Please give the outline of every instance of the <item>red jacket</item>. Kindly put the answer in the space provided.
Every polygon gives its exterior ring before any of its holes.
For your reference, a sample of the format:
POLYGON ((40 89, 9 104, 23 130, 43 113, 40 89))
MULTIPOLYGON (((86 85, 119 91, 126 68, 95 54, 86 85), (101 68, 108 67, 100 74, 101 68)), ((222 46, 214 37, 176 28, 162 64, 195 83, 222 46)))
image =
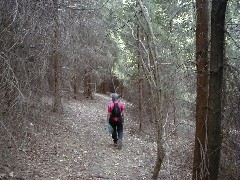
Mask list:
MULTIPOLYGON (((114 105, 114 103, 118 103, 119 109, 120 107, 121 114, 122 116, 124 111, 124 107, 123 103, 122 103, 117 100, 108 104, 108 113, 110 113, 111 115, 114 105)), ((112 119, 115 121, 118 121, 119 119, 120 118, 116 117, 112 119)))

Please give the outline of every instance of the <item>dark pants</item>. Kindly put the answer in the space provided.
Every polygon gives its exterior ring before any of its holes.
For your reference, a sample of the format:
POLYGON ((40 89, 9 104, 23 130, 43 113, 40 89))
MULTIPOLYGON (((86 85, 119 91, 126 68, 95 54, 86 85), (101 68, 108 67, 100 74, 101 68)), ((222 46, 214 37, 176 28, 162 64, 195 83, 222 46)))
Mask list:
POLYGON ((112 136, 114 143, 117 143, 118 139, 121 140, 122 140, 123 136, 123 124, 121 120, 119 121, 117 121, 109 120, 109 124, 112 126, 114 131, 113 130, 112 136))

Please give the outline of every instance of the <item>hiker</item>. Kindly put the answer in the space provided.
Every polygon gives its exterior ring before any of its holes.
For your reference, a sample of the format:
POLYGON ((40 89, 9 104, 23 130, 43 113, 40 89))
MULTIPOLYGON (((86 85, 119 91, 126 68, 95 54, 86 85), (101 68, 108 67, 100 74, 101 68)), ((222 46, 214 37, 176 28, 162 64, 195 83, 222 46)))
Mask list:
POLYGON ((122 104, 119 100, 118 101, 119 97, 117 93, 113 93, 111 94, 112 100, 112 102, 108 104, 108 109, 107 120, 112 127, 113 128, 112 135, 113 140, 114 144, 114 146, 119 148, 120 149, 122 148, 123 132, 124 114, 124 107, 123 102, 122 104))

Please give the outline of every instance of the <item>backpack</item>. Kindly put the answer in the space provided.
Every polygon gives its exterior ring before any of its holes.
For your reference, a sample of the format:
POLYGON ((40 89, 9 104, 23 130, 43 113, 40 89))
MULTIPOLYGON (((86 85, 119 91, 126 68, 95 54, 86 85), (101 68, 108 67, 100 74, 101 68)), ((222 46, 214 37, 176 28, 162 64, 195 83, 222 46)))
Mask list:
POLYGON ((113 118, 117 117, 121 118, 121 111, 119 106, 118 103, 114 103, 114 108, 113 106, 111 117, 113 118))

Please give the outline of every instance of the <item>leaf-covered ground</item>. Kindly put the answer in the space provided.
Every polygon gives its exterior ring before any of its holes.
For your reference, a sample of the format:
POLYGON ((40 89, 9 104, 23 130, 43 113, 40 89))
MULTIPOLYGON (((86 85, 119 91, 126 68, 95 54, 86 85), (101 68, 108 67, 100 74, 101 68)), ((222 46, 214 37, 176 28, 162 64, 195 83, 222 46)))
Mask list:
MULTIPOLYGON (((24 157, 20 161, 24 166, 16 171, 20 172, 17 176, 26 179, 107 179, 150 179, 152 169, 155 159, 155 147, 154 143, 144 141, 136 135, 131 133, 130 116, 126 114, 123 148, 119 150, 113 147, 112 142, 111 135, 107 133, 106 127, 107 121, 106 122, 107 104, 111 101, 107 96, 96 95, 94 100, 84 100, 80 101, 72 100, 64 102, 64 114, 60 117, 51 117, 52 127, 34 135, 34 139, 35 145, 27 149, 22 149, 24 157)), ((127 108, 128 103, 125 103, 127 108)))
MULTIPOLYGON (((156 158, 156 144, 145 135, 140 135, 133 130, 137 128, 136 122, 133 121, 132 113, 128 112, 131 108, 131 103, 124 102, 126 107, 126 112, 124 130, 123 148, 119 150, 113 147, 111 135, 107 133, 106 127, 107 123, 106 117, 107 109, 107 104, 111 101, 110 97, 97 94, 93 100, 64 100, 64 112, 62 115, 52 114, 44 121, 49 124, 41 129, 34 129, 34 123, 30 128, 31 136, 26 135, 25 140, 17 154, 15 159, 16 163, 15 166, 5 164, 3 177, 6 173, 9 179, 27 179, 46 180, 50 179, 59 180, 67 180, 114 179, 118 180, 127 179, 125 180, 151 179, 151 175, 156 158)), ((159 179, 190 179, 189 175, 191 162, 186 156, 189 151, 189 143, 180 139, 174 141, 169 137, 165 144, 166 154, 162 170, 161 170, 159 179)))

